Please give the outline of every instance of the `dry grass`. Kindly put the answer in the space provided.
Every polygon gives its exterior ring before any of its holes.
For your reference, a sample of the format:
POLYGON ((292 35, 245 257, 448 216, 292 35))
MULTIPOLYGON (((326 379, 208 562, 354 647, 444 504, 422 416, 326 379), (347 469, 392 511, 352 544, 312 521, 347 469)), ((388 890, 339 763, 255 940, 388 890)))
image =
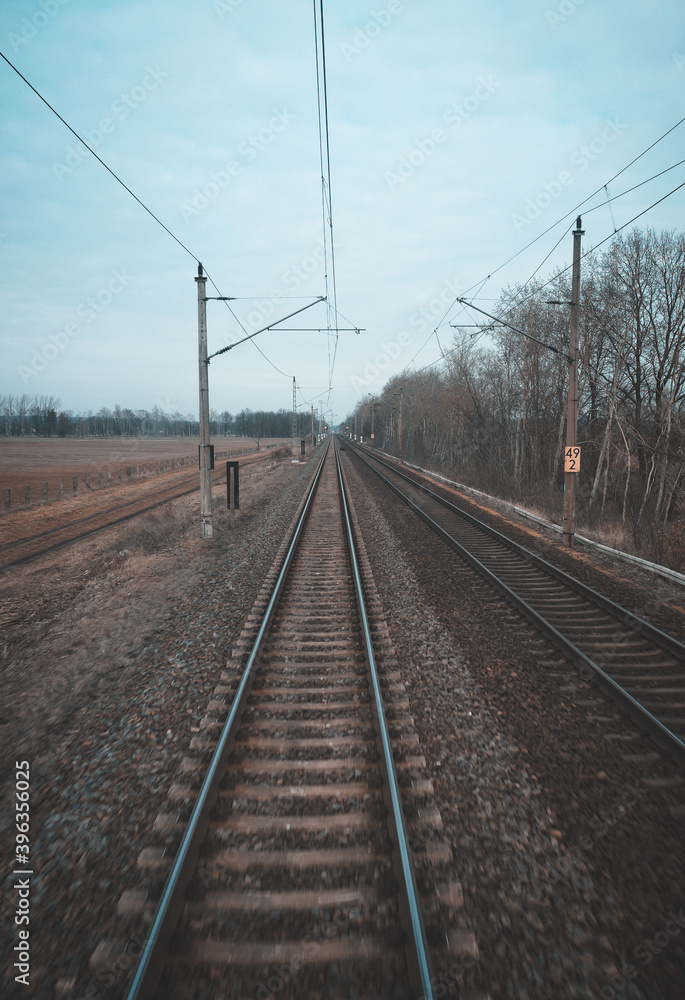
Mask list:
MULTIPOLYGON (((685 572, 685 522, 681 519, 669 524, 666 530, 658 529, 654 524, 647 524, 637 539, 631 524, 622 525, 619 520, 611 521, 606 515, 603 520, 596 516, 590 520, 581 508, 576 511, 576 532, 598 543, 645 560, 657 563, 680 572, 685 572)), ((508 501, 534 515, 559 526, 562 522, 563 494, 555 494, 551 497, 538 495, 518 501, 508 501)))
MULTIPOLYGON (((132 521, 130 526, 120 532, 124 539, 126 550, 150 554, 162 551, 171 551, 177 549, 191 531, 193 524, 192 513, 189 504, 167 504, 132 521)), ((118 538, 116 544, 120 544, 118 538)))
MULTIPOLYGON (((75 439, 47 438, 0 438, 0 490, 10 489, 13 505, 23 505, 24 487, 30 485, 32 502, 39 502, 42 498, 42 483, 47 481, 49 497, 59 498, 59 477, 63 479, 66 493, 71 494, 73 477, 77 477, 79 491, 84 489, 86 474, 90 475, 92 489, 96 488, 97 474, 101 475, 103 483, 107 485, 109 472, 116 484, 120 468, 124 482, 131 481, 126 474, 127 467, 131 469, 132 480, 136 481, 136 466, 142 471, 143 465, 171 462, 177 459, 191 459, 191 467, 197 468, 198 438, 98 438, 75 439)), ((211 439, 217 454, 232 453, 246 449, 257 451, 255 439, 219 436, 211 439)), ((262 440, 260 450, 265 450, 267 445, 283 439, 269 439, 262 440)))

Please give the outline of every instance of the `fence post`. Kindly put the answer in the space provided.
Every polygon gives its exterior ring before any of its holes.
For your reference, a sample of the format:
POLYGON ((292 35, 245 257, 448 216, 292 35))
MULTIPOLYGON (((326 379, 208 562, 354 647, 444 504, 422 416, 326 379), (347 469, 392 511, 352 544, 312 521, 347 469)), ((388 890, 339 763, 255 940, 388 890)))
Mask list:
POLYGON ((24 490, 24 495, 25 503, 28 507, 30 504, 30 485, 25 485, 24 490))
POLYGON ((73 493, 76 494, 78 490, 78 477, 74 475, 73 480, 73 493))
POLYGON ((131 476, 132 468, 133 467, 126 467, 126 473, 127 477, 129 477, 131 476))
POLYGON ((122 477, 122 472, 121 468, 118 468, 118 482, 121 483, 122 477))
POLYGON ((97 487, 100 488, 101 488, 101 474, 99 471, 97 474, 97 487))
POLYGON ((64 482, 63 477, 59 477, 59 486, 60 498, 64 500, 64 482))
POLYGON ((108 470, 108 485, 111 485, 112 475, 112 474, 111 470, 108 470))
POLYGON ((43 498, 44 502, 47 502, 48 494, 48 483, 47 481, 43 481, 42 488, 43 498))
POLYGON ((11 501, 10 489, 6 488, 4 491, 4 500, 5 508, 9 510, 11 501))
POLYGON ((90 480, 90 474, 86 474, 85 478, 85 482, 86 490, 90 491, 91 487, 90 480))
POLYGON ((138 465, 136 465, 136 477, 139 477, 140 475, 140 466, 138 465))

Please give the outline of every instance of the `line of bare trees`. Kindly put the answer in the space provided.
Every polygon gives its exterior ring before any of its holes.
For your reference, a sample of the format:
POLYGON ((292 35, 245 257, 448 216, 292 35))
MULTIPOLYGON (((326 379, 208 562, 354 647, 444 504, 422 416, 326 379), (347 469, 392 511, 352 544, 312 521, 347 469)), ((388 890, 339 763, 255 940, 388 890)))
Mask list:
MULTIPOLYGON (((606 251, 590 254, 582 262, 579 379, 579 442, 582 447, 582 467, 577 483, 579 524, 629 535, 636 551, 685 564, 685 234, 636 229, 613 240, 606 251)), ((504 498, 537 505, 551 516, 560 515, 563 481, 569 325, 568 306, 551 305, 549 300, 570 301, 570 279, 567 271, 553 276, 551 282, 507 289, 492 312, 561 352, 557 354, 509 329, 497 325, 485 336, 464 328, 458 330, 441 366, 391 379, 376 399, 366 397, 346 420, 351 430, 356 415, 358 432, 369 438, 373 405, 377 445, 397 453, 398 393, 402 387, 403 451, 408 460, 442 469, 469 485, 504 498)))
MULTIPOLYGON (((127 409, 117 405, 113 409, 103 408, 96 412, 77 414, 61 409, 61 401, 53 396, 10 395, 0 395, 0 436, 52 436, 81 438, 88 437, 154 437, 199 436, 199 422, 197 416, 165 411, 156 405, 152 411, 127 409)), ((227 411, 212 410, 210 414, 210 431, 212 435, 229 435, 251 437, 258 440, 264 437, 289 437, 292 432, 292 413, 282 409, 278 411, 255 411, 244 409, 235 416, 227 411)), ((310 427, 310 415, 302 412, 298 417, 298 433, 304 437, 310 427)))
POLYGON ((0 435, 7 436, 33 434, 44 436, 51 436, 58 431, 58 411, 61 404, 60 400, 52 396, 41 395, 31 396, 24 394, 15 396, 11 395, 0 395, 0 435))

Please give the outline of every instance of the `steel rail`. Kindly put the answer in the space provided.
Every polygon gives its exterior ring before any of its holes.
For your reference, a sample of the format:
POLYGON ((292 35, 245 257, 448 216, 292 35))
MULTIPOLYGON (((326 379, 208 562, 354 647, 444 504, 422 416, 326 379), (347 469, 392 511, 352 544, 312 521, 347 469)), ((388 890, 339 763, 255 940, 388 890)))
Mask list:
MULTIPOLYGON (((60 524, 53 528, 48 528, 33 535, 26 535, 0 545, 0 552, 4 552, 8 549, 13 549, 20 545, 27 545, 31 542, 37 542, 49 535, 55 535, 62 531, 67 531, 71 528, 76 528, 81 525, 124 509, 146 501, 144 497, 134 497, 130 500, 124 500, 123 502, 77 519, 64 524, 60 524)), ((196 474, 192 479, 185 479, 180 483, 164 487, 155 493, 168 493, 173 490, 177 490, 198 478, 196 474)), ((156 500, 153 506, 157 507, 190 493, 194 492, 197 486, 189 490, 185 490, 163 500, 156 500)), ((127 520, 131 515, 127 514, 115 521, 111 521, 110 524, 118 524, 123 520, 127 520)), ((50 548, 41 551, 49 552, 50 548)), ((146 511, 152 508, 146 507, 146 511)))
MULTIPOLYGON (((107 515, 145 501, 145 495, 139 495, 83 517, 33 534, 21 537, 0 545, 0 552, 31 542, 85 523, 99 517, 107 515)), ((174 496, 155 502, 157 506, 193 492, 199 489, 199 484, 179 493, 174 492, 192 483, 198 483, 197 470, 193 474, 179 473, 185 477, 180 481, 162 484, 160 488, 151 492, 150 496, 173 492, 174 496)), ((73 494, 80 498, 85 497, 96 499, 102 494, 109 493, 109 488, 95 489, 89 493, 73 494)), ((221 470, 213 480, 213 486, 221 483, 226 470, 221 470)), ((132 481, 137 482, 142 486, 146 484, 154 485, 155 480, 141 478, 132 481)), ((33 510, 45 510, 47 505, 40 505, 33 510)), ((243 467, 252 465, 257 462, 243 462, 243 467)))
MULTIPOLYGON (((102 510, 66 523, 34 534, 21 537, 0 545, 0 553, 17 546, 39 540, 48 536, 68 529, 117 511, 144 501, 144 497, 139 496, 124 501, 102 510)), ((197 473, 193 477, 185 478, 180 482, 163 486, 157 493, 167 492, 184 487, 197 479, 197 473)), ((95 490, 89 496, 95 498, 105 490, 95 490)), ((75 496, 88 496, 88 493, 75 496)), ((158 503, 169 502, 165 500, 158 503)))
MULTIPOLYGON (((585 668, 603 688, 616 698, 665 750, 672 754, 681 766, 685 766, 685 743, 595 662, 472 554, 444 528, 368 461, 365 455, 353 447, 353 453, 452 547, 482 576, 549 637, 563 652, 585 668)), ((657 636, 660 645, 667 639, 669 652, 676 648, 679 658, 685 658, 685 647, 674 639, 580 583, 512 541, 410 478, 389 467, 396 474, 414 486, 429 494, 443 506, 481 528, 488 534, 507 543, 507 547, 526 559, 536 563, 540 569, 551 569, 554 575, 574 584, 574 590, 591 600, 601 598, 600 603, 615 616, 627 624, 625 618, 639 624, 642 635, 657 636)))
POLYGON ((411 950, 410 955, 410 967, 424 1000, 433 1000, 430 965, 427 944, 414 872, 408 845, 408 838, 388 728, 382 698, 359 568, 344 479, 338 449, 336 444, 335 455, 348 546, 353 573, 358 608, 361 621, 369 674, 374 694, 375 717, 385 770, 389 803, 391 837, 400 862, 402 892, 407 924, 406 931, 411 950))
POLYGON ((183 906, 185 892, 196 866, 199 849, 208 828, 210 813, 216 801, 227 758, 232 748, 235 734, 254 680, 253 668, 264 643, 285 580, 291 565, 320 480, 329 445, 327 444, 313 480, 247 664, 194 807, 167 881, 149 934, 127 996, 127 1000, 151 1000, 157 988, 166 956, 168 943, 175 928, 183 906))

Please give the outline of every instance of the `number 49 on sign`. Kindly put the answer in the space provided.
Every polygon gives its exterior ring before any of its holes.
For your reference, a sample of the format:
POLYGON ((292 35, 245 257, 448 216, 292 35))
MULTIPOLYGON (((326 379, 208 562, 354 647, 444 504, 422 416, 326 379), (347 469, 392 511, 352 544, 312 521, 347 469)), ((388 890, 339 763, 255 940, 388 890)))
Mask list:
POLYGON ((566 447, 564 454, 565 456, 565 472, 578 473, 580 469, 581 448, 578 446, 566 447))

